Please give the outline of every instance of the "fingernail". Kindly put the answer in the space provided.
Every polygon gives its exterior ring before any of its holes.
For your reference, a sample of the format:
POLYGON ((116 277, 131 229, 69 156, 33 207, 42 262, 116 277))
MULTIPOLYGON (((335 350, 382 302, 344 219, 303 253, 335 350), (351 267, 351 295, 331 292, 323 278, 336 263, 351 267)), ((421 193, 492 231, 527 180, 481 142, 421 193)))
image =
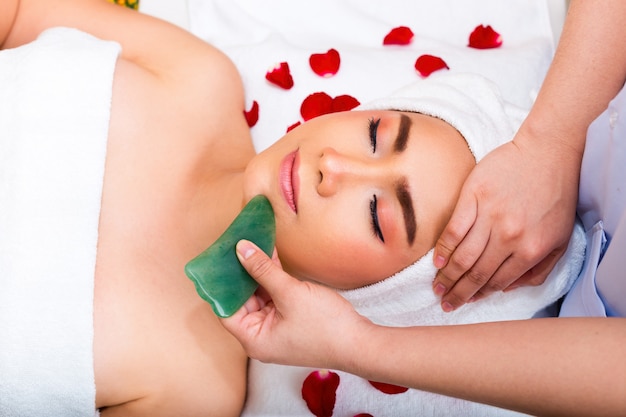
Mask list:
POLYGON ((441 304, 441 305, 444 312, 451 312, 455 309, 454 308, 449 302, 445 301, 441 304))
POLYGON ((441 296, 446 293, 446 288, 443 284, 439 283, 438 282, 434 288, 434 291, 435 295, 440 296, 441 296))
POLYGON ((252 244, 248 241, 244 240, 242 240, 237 243, 236 249, 238 254, 244 259, 247 259, 251 257, 256 251, 252 244))
POLYGON ((445 259, 444 257, 440 255, 436 255, 434 261, 434 263, 435 267, 439 269, 443 267, 445 263, 445 259))

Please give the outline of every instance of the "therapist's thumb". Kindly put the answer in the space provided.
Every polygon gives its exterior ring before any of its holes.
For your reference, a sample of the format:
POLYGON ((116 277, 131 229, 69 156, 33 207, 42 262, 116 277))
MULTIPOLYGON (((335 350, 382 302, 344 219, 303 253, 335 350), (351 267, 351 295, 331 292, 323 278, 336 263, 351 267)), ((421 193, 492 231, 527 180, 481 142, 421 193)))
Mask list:
POLYGON ((252 277, 256 281, 269 292, 271 293, 279 289, 284 284, 288 277, 282 269, 274 250, 274 259, 270 259, 263 251, 250 241, 246 240, 240 240, 236 246, 236 253, 241 264, 252 277))

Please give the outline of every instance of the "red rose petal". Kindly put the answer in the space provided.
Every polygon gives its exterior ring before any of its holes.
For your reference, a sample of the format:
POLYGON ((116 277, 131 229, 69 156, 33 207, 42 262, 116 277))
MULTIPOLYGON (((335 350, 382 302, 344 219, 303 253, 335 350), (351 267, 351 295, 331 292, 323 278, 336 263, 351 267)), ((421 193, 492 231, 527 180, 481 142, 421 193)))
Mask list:
POLYGON ((403 393, 409 390, 408 388, 396 385, 385 383, 373 381, 369 380, 368 382, 374 387, 378 390, 382 392, 390 395, 403 393))
POLYGON ((332 112, 338 112, 351 110, 359 105, 361 103, 356 99, 349 95, 339 95, 332 100, 332 112))
POLYGON ((374 417, 371 414, 367 413, 361 413, 354 416, 355 417, 374 417))
POLYGON ((267 72, 265 78, 272 83, 284 89, 290 89, 293 87, 294 83, 292 76, 291 77, 289 66, 287 62, 283 62, 278 64, 272 69, 267 72))
POLYGON ((257 122, 259 117, 259 106, 256 100, 252 102, 252 106, 250 110, 244 110, 244 115, 246 119, 247 123, 249 127, 253 127, 257 122))
POLYGON ((338 72, 340 64, 340 56, 337 50, 333 49, 329 49, 326 53, 312 54, 309 59, 309 62, 312 69, 317 75, 328 77, 334 75, 338 72))
POLYGON ((336 391, 340 382, 340 378, 337 373, 327 370, 318 370, 310 373, 303 382, 302 389, 302 396, 306 403, 309 410, 317 417, 330 417, 332 416, 336 400, 336 391))
POLYGON ((294 129, 300 125, 302 123, 299 121, 289 126, 288 127, 286 131, 287 132, 288 132, 294 129))
POLYGON ((408 45, 412 41, 414 34, 409 27, 404 26, 400 26, 391 30, 385 37, 383 41, 383 45, 408 45))
POLYGON ((333 99, 327 94, 323 92, 316 92, 306 97, 303 101, 300 111, 302 116, 305 121, 309 120, 315 117, 323 115, 332 112, 332 105, 333 99))
POLYGON ((356 99, 349 95, 340 95, 334 98, 323 92, 317 92, 311 94, 304 99, 300 108, 300 112, 304 120, 307 121, 313 118, 326 114, 343 111, 347 111, 356 107, 361 103, 356 99))
POLYGON ((503 42, 502 37, 499 33, 495 32, 490 25, 485 26, 483 25, 478 25, 472 32, 469 37, 469 47, 480 49, 485 49, 496 48, 501 46, 503 42))
POLYGON ((444 60, 436 56, 430 55, 425 54, 417 58, 415 65, 415 69, 419 72, 422 77, 427 77, 433 72, 443 69, 449 69, 444 60))

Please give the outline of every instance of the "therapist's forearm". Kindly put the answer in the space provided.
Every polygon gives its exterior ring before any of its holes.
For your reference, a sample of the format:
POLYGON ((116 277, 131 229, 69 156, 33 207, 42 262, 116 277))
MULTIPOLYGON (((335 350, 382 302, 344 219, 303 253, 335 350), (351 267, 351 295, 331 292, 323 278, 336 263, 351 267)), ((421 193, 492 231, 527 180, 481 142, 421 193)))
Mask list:
POLYGON ((590 123, 605 109, 607 104, 621 88, 626 80, 626 26, 623 22, 626 18, 626 0, 572 0, 555 56, 535 103, 522 129, 529 129, 533 132, 526 137, 559 139, 566 142, 579 153, 583 152, 586 131, 590 123))
POLYGON ((339 359, 340 369, 368 378, 490 404, 535 415, 602 416, 626 415, 626 319, 562 318, 476 324, 472 325, 433 327, 391 328, 372 325, 361 331, 342 348, 346 356, 339 359))

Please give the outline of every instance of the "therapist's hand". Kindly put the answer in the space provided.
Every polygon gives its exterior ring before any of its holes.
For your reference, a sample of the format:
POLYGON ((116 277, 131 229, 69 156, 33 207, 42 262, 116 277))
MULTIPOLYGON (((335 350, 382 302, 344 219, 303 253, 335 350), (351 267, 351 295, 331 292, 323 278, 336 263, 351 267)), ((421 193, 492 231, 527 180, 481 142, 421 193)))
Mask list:
POLYGON ((299 281, 283 271, 275 252, 272 260, 250 242, 243 240, 237 244, 237 253, 241 263, 261 287, 233 316, 222 320, 223 326, 240 341, 249 356, 262 361, 290 365, 317 367, 340 369, 350 361, 350 353, 353 337, 361 337, 371 323, 357 313, 349 303, 334 290, 314 283, 299 281))
POLYGON ((450 220, 436 244, 434 256, 435 265, 440 269, 433 283, 435 293, 442 296, 443 311, 451 311, 470 301, 475 301, 496 291, 515 288, 521 285, 541 285, 567 247, 574 223, 580 167, 582 155, 564 141, 540 140, 528 137, 521 129, 514 140, 497 148, 479 162, 468 178, 461 192, 459 200, 450 220))

